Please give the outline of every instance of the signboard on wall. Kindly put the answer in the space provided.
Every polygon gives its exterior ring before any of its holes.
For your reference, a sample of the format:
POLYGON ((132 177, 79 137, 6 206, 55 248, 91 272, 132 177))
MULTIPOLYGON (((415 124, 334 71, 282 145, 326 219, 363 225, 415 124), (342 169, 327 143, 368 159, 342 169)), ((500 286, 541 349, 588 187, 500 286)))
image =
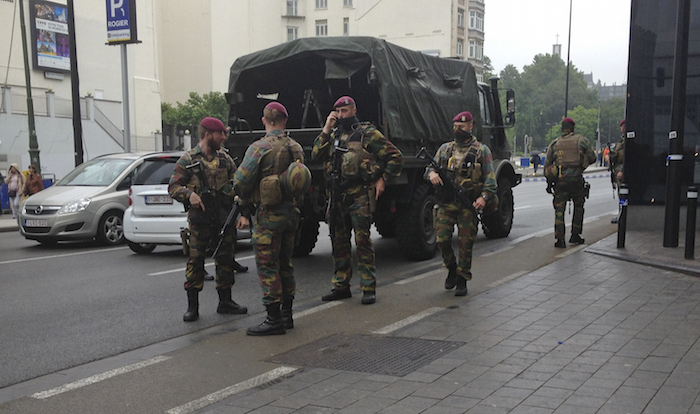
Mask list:
POLYGON ((106 15, 108 44, 138 43, 136 19, 136 9, 135 0, 106 0, 106 15))
POLYGON ((67 6, 43 0, 31 0, 29 9, 33 65, 35 69, 40 69, 57 72, 70 72, 70 36, 68 22, 68 11, 67 6))

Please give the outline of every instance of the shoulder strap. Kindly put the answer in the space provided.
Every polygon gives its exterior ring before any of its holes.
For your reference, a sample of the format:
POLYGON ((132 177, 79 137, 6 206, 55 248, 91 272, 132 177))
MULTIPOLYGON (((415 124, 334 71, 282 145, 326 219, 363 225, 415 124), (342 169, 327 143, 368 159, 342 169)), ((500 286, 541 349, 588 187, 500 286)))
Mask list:
POLYGON ((273 167, 275 157, 282 148, 287 140, 286 136, 280 138, 270 151, 264 155, 262 160, 260 164, 262 170, 267 170, 273 167))

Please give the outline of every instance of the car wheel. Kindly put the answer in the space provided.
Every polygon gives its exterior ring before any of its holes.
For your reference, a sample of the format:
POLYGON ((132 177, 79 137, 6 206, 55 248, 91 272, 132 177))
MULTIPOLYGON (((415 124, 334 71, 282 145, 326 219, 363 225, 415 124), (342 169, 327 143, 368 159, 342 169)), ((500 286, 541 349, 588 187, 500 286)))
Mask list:
POLYGON ((100 243, 111 246, 120 244, 124 241, 123 218, 123 212, 116 210, 110 210, 101 217, 98 227, 96 237, 100 243))
POLYGON ((156 247, 156 244, 148 243, 136 243, 129 241, 127 241, 129 248, 133 251, 138 254, 148 254, 152 252, 156 247))

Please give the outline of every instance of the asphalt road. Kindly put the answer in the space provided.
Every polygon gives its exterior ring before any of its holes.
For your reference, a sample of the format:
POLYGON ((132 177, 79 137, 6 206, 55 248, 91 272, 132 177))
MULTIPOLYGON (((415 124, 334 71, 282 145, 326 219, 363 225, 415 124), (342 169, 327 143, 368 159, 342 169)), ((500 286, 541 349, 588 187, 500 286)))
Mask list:
MULTIPOLYGON (((62 243, 55 246, 43 246, 12 232, 1 235, 0 309, 4 320, 0 342, 0 388, 166 340, 234 322, 237 327, 257 324, 263 319, 259 285, 254 271, 238 275, 233 295, 235 300, 249 308, 249 316, 228 316, 215 314, 217 298, 213 282, 207 282, 201 295, 200 321, 184 324, 181 317, 186 308, 186 297, 182 287, 185 260, 178 247, 158 247, 151 255, 137 255, 125 246, 106 248, 89 243, 62 243)), ((544 192, 545 182, 523 182, 514 189, 516 208, 514 225, 510 237, 491 241, 480 234, 474 249, 474 279, 469 286, 472 295, 549 263, 577 248, 562 250, 553 248, 553 212, 550 195, 544 192)), ((297 278, 297 307, 320 303, 320 295, 331 288, 332 260, 327 227, 322 226, 318 244, 312 255, 294 260, 297 278)), ((404 260, 394 240, 382 238, 374 233, 379 283, 377 308, 381 306, 383 286, 401 279, 408 279, 441 267, 439 256, 421 263, 404 260)), ((616 228, 608 223, 617 208, 617 200, 613 198, 608 178, 595 178, 591 181, 591 198, 587 201, 584 234, 589 244, 612 233, 616 228)), ((254 269, 251 247, 243 243, 237 255, 239 262, 254 269)), ((567 210, 566 221, 570 222, 571 216, 567 210)), ((376 318, 382 318, 382 312, 377 312, 376 318)))

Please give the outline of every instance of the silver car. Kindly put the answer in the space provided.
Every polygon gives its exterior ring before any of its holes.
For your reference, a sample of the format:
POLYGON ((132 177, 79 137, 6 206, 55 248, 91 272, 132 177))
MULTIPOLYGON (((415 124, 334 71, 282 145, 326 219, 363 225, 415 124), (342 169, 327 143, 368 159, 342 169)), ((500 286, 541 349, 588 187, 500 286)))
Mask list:
POLYGON ((84 240, 95 239, 104 245, 115 245, 124 242, 123 214, 128 206, 128 190, 132 180, 145 159, 150 156, 127 153, 119 153, 101 156, 81 164, 54 185, 38 193, 27 198, 20 212, 20 232, 25 238, 45 243, 54 243, 65 240, 84 240))

